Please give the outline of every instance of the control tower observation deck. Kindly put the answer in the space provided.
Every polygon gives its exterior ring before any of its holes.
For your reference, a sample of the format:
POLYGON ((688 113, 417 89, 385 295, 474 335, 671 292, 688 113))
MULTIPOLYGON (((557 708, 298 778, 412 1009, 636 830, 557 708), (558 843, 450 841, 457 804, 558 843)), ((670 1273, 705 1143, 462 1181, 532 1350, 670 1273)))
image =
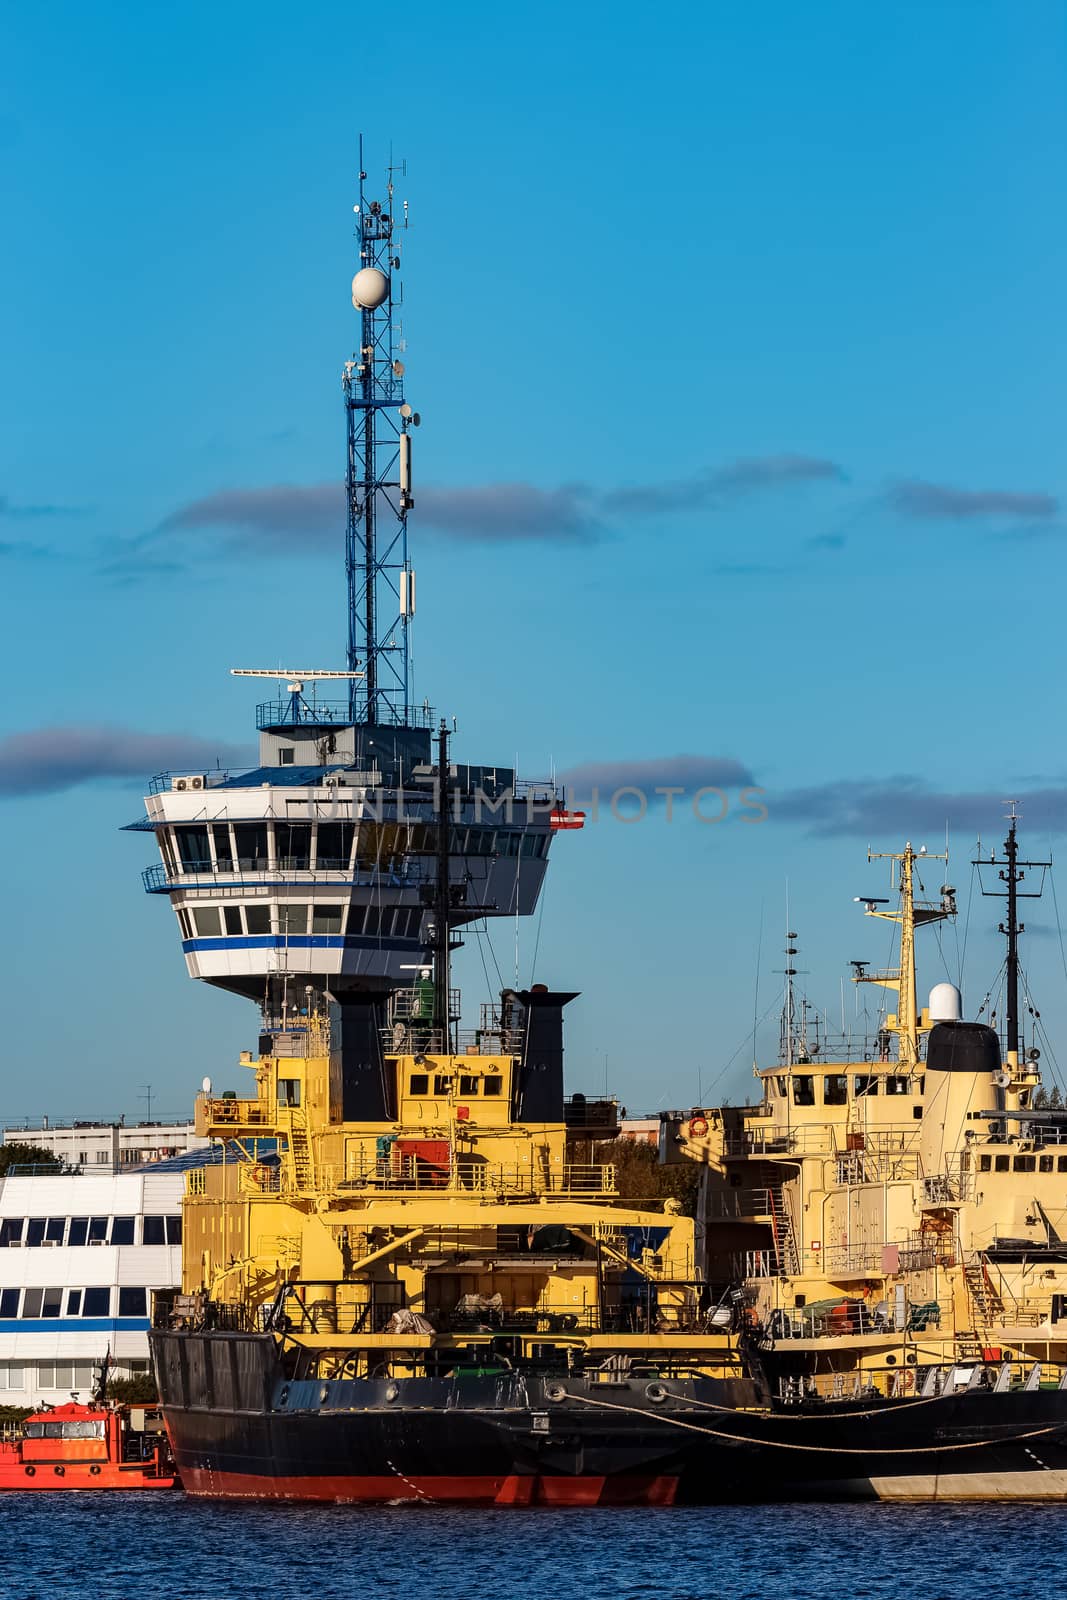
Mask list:
POLYGON ((415 573, 408 560, 407 517, 414 505, 411 442, 420 418, 404 398, 404 345, 394 318, 406 206, 398 213, 391 168, 384 201, 366 201, 362 169, 356 215, 360 262, 351 284, 361 343, 342 373, 347 433, 347 665, 343 671, 236 669, 237 675, 279 680, 278 697, 258 706, 259 764, 249 770, 163 773, 150 782, 143 816, 129 828, 154 833, 161 859, 142 874, 147 893, 171 899, 189 974, 271 1006, 286 984, 343 997, 413 984, 423 968, 438 967, 446 984, 451 931, 479 918, 528 916, 536 907, 554 831, 581 826, 551 782, 521 783, 510 766, 443 764, 448 738, 427 706, 413 703, 408 639, 415 608, 415 573), (331 679, 346 692, 343 702, 319 698, 331 679))

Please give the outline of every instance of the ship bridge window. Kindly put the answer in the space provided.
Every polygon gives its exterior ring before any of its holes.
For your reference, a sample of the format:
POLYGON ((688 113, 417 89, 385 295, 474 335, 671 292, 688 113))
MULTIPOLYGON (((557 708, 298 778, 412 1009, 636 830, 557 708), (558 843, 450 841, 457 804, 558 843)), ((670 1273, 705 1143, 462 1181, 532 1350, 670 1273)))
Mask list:
POLYGON ((536 833, 527 833, 522 836, 521 854, 525 857, 540 857, 544 855, 545 835, 536 833))
POLYGON ((478 1094, 479 1078, 472 1075, 461 1075, 459 1081, 459 1093, 463 1096, 474 1096, 478 1094))
POLYGON ((855 1076, 854 1093, 857 1098, 878 1094, 879 1079, 876 1075, 864 1074, 855 1076))
POLYGON ((266 870, 268 863, 268 848, 267 827, 265 823, 243 823, 234 825, 234 838, 236 847, 238 867, 241 871, 266 870))
POLYGON ((1067 1156, 1057 1156, 1056 1168, 1058 1174, 1067 1172, 1067 1156))
POLYGON ((131 1216, 116 1216, 112 1222, 110 1238, 111 1245, 134 1245, 134 1237, 135 1219, 131 1216))
POLYGON ((1014 1157, 1013 1167, 1016 1172, 1032 1172, 1036 1170, 1036 1160, 1034 1156, 1030 1155, 1018 1155, 1014 1157))
POLYGON ((192 912, 196 933, 200 937, 216 937, 221 935, 222 929, 220 911, 218 907, 206 906, 194 907, 192 912))
POLYGON ((22 1239, 25 1219, 18 1217, 9 1217, 0 1221, 0 1248, 20 1245, 22 1239))
POLYGON ((212 831, 217 869, 222 872, 233 872, 233 856, 228 823, 214 824, 212 831))
POLYGON ((245 909, 245 914, 247 933, 251 936, 269 935, 271 931, 270 920, 270 909, 268 905, 247 905, 245 909))
POLYGON ((174 831, 183 872, 209 872, 213 870, 208 837, 207 826, 176 826, 174 831))
POLYGON ((147 1314, 147 1290, 143 1287, 120 1287, 118 1294, 118 1316, 144 1318, 147 1314))
POLYGON ((279 1101, 282 1105, 290 1107, 299 1107, 301 1102, 301 1081, 297 1078, 278 1078, 278 1091, 279 1101))
POLYGON ((294 764, 295 754, 295 747, 279 747, 278 752, 278 761, 279 765, 290 765, 294 764))
POLYGON ((995 1156, 994 1170, 997 1172, 1005 1172, 1009 1171, 1010 1165, 1009 1157, 1005 1154, 995 1156))
POLYGON ((342 932, 345 909, 343 905, 314 905, 312 909, 312 932, 318 934, 330 934, 337 935, 342 932))
POLYGON ((911 1086, 909 1077, 905 1075, 888 1075, 885 1080, 885 1094, 890 1095, 906 1095, 910 1093, 911 1086))
POLYGON ((450 1091, 452 1083, 452 1079, 450 1075, 437 1074, 434 1080, 434 1095, 447 1095, 450 1091))
POLYGON ((100 1286, 86 1288, 83 1295, 82 1314, 83 1318, 100 1317, 108 1317, 110 1310, 110 1288, 100 1286))
POLYGON ((484 1079, 482 1092, 486 1096, 500 1096, 503 1091, 503 1081, 501 1077, 497 1076, 491 1076, 484 1079))
POLYGON ((348 870, 354 834, 354 825, 350 822, 319 822, 317 833, 317 843, 316 864, 319 870, 348 870))
POLYGON ((798 1106, 815 1106, 815 1089, 813 1076, 805 1074, 806 1075, 794 1075, 792 1080, 794 1103, 798 1106))
POLYGON ((847 1075, 843 1074, 826 1075, 823 1080, 823 1096, 824 1104, 838 1106, 847 1104, 847 1075))
POLYGON ((409 1093, 414 1096, 424 1096, 428 1094, 429 1079, 426 1073, 411 1073, 409 1080, 409 1093))
POLYGON ((1052 1173, 1054 1169, 1054 1159, 1052 1155, 1042 1155, 1039 1157, 1038 1170, 1043 1173, 1052 1173))
POLYGON ((222 909, 226 934, 232 936, 240 936, 243 932, 241 910, 239 906, 228 906, 222 909))
POLYGON ((302 870, 310 868, 311 852, 311 825, 307 823, 276 822, 275 827, 276 848, 279 867, 283 869, 302 870))

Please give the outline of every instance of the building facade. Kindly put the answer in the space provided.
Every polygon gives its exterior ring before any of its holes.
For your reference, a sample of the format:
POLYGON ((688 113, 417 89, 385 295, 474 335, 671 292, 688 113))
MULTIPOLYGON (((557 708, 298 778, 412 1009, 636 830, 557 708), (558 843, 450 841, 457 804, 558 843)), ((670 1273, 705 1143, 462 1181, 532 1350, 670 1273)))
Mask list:
POLYGON ((5 1126, 1 1134, 3 1144, 27 1144, 50 1151, 67 1169, 119 1169, 168 1159, 208 1147, 209 1141, 195 1134, 193 1122, 143 1122, 129 1126, 125 1122, 81 1121, 63 1125, 51 1125, 47 1118, 36 1122, 24 1122, 5 1126))
POLYGON ((59 1175, 7 1176, 0 1180, 0 1405, 25 1406, 64 1401, 74 1392, 82 1401, 88 1399, 99 1364, 109 1351, 116 1376, 132 1376, 149 1371, 148 1331, 153 1290, 178 1285, 181 1273, 181 1201, 185 1183, 182 1170, 122 1172, 85 1170, 59 1175))

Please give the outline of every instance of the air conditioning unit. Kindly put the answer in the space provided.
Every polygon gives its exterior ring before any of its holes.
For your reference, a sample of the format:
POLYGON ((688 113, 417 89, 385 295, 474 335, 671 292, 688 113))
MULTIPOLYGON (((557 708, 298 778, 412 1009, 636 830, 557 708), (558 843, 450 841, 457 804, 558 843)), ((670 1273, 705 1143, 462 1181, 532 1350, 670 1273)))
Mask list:
POLYGON ((203 790, 207 785, 207 774, 202 774, 185 776, 172 779, 172 790, 179 792, 203 790))

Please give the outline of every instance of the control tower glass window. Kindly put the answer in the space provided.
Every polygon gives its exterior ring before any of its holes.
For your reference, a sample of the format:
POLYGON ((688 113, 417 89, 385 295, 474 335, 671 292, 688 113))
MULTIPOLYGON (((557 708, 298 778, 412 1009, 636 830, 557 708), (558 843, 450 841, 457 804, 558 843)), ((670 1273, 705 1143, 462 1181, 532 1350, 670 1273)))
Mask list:
POLYGON ((344 913, 344 905, 315 905, 312 910, 312 932, 316 934, 340 934, 342 930, 344 913))
POLYGON ((299 823, 277 822, 275 826, 276 844, 279 867, 283 869, 306 870, 310 868, 311 850, 311 827, 309 823, 299 823))
POLYGON ((215 937, 220 936, 222 931, 219 907, 198 907, 193 910, 193 915, 196 932, 199 937, 215 937))
POLYGON ((316 863, 318 870, 347 870, 351 855, 354 832, 354 824, 347 822, 319 822, 317 832, 317 848, 316 863))
POLYGON ((234 825, 234 834, 239 871, 266 870, 268 863, 268 850, 267 827, 265 823, 243 823, 234 825))
POLYGON ((227 824, 215 824, 212 829, 217 869, 221 872, 233 872, 233 860, 229 828, 227 824))
POLYGON ((174 831, 183 872, 202 872, 213 870, 208 839, 208 831, 206 826, 177 826, 174 831))
POLYGON ((283 935, 302 935, 308 932, 308 908, 307 904, 299 905, 293 905, 282 903, 278 907, 279 917, 279 932, 283 935))
POLYGON ((259 936, 271 934, 270 909, 268 905, 250 905, 245 908, 246 925, 248 934, 259 936))

